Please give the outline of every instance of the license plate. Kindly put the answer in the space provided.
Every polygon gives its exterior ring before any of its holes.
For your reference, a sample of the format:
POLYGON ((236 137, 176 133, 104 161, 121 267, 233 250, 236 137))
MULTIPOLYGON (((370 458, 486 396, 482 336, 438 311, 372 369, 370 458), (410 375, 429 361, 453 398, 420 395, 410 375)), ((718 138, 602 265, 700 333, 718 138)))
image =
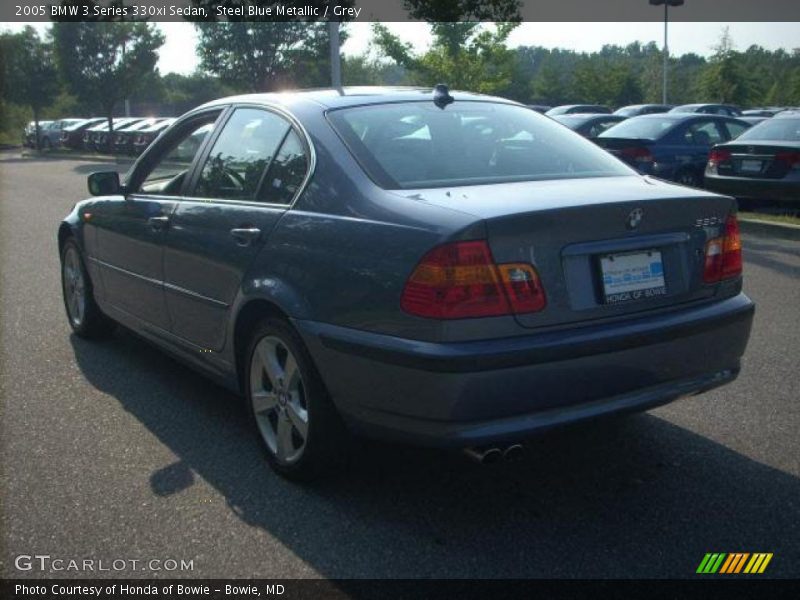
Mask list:
POLYGON ((743 172, 757 173, 761 171, 762 167, 762 161, 756 160, 742 160, 740 170, 743 172))
POLYGON ((610 304, 639 300, 665 295, 666 290, 661 252, 657 250, 649 250, 641 252, 605 255, 600 257, 605 303, 610 304))

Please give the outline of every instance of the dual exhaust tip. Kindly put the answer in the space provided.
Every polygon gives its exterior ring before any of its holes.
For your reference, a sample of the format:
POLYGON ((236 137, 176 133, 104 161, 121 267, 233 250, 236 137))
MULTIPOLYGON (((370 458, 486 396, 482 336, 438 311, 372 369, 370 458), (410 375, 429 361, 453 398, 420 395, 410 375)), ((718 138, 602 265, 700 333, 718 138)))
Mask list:
POLYGON ((512 461, 519 460, 524 455, 524 447, 520 444, 513 444, 506 447, 471 447, 463 449, 463 453, 468 457, 478 463, 484 465, 495 464, 504 461, 512 461))

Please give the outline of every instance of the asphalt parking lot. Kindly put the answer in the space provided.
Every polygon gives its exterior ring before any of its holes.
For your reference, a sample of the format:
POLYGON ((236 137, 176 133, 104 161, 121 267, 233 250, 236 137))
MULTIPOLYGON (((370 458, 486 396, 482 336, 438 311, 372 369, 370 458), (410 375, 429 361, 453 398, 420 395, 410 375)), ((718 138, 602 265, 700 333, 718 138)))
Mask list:
POLYGON ((16 556, 40 554, 67 560, 193 560, 193 570, 169 572, 127 568, 98 574, 112 576, 396 578, 401 577, 691 577, 706 552, 774 552, 765 576, 800 577, 800 243, 745 235, 746 291, 758 304, 754 330, 739 380, 730 386, 633 417, 548 434, 529 443, 524 460, 483 468, 454 453, 368 445, 341 478, 308 488, 285 482, 267 469, 240 401, 125 331, 95 344, 71 336, 61 301, 56 224, 86 192, 85 174, 109 165, 63 159, 31 159, 0 153, 0 470, 1 510, 0 577, 91 576, 93 572, 16 570, 16 556))

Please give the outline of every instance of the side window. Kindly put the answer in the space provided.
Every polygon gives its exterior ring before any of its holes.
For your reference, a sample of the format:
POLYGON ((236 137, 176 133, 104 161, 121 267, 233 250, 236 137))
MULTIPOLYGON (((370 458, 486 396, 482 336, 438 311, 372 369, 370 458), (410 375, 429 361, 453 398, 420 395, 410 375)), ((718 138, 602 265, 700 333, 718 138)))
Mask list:
POLYGON ((596 123, 590 128, 589 133, 589 137, 597 137, 606 130, 618 123, 618 121, 610 120, 612 121, 601 121, 596 123))
POLYGON ((308 157, 304 146, 296 131, 290 130, 269 168, 259 195, 258 200, 271 203, 287 204, 291 202, 305 178, 308 167, 308 157))
POLYGON ((138 188, 138 192, 163 195, 178 195, 187 174, 197 153, 205 140, 212 130, 218 113, 190 125, 182 134, 164 141, 155 151, 160 155, 138 188))
POLYGON ((728 122, 725 124, 729 133, 730 139, 735 139, 749 127, 742 124, 734 122, 728 122))
POLYGON ((699 121, 690 124, 685 131, 684 140, 686 144, 700 146, 708 146, 723 142, 725 138, 715 122, 711 121, 699 121))
POLYGON ((286 120, 272 112, 259 109, 242 108, 236 110, 226 124, 219 137, 215 142, 203 167, 193 195, 200 197, 216 198, 232 200, 254 200, 265 169, 273 159, 279 146, 291 127, 286 120))

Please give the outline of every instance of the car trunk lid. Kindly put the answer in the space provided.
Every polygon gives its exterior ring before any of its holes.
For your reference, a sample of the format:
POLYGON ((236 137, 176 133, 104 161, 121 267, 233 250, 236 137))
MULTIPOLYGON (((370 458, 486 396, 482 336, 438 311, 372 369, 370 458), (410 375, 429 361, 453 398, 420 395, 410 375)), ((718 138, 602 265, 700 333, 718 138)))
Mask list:
POLYGON ((703 284, 704 247, 708 240, 721 235, 726 217, 734 208, 733 199, 644 177, 628 176, 464 187, 449 189, 416 190, 408 197, 477 215, 484 220, 487 237, 495 263, 530 263, 536 268, 547 296, 547 307, 541 312, 516 315, 517 322, 524 327, 546 327, 603 318, 614 318, 712 297, 718 286, 703 284))
POLYGON ((718 175, 725 176, 745 177, 771 179, 780 179, 784 177, 793 169, 800 169, 800 145, 793 143, 770 142, 768 141, 749 144, 745 143, 724 145, 714 149, 710 158, 709 166, 713 171, 714 167, 718 175))

